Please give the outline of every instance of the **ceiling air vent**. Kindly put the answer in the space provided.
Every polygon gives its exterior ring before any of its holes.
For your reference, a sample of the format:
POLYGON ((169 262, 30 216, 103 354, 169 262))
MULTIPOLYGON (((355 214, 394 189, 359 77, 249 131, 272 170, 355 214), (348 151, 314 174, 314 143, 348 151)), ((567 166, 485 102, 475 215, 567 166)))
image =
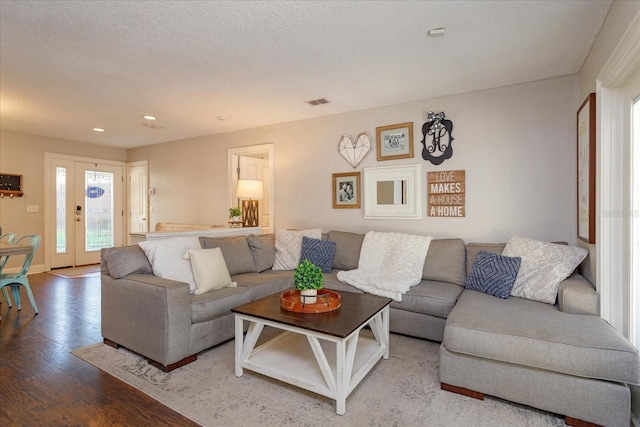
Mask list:
POLYGON ((143 127, 154 129, 163 129, 164 127, 159 125, 147 123, 143 123, 143 127))
POLYGON ((314 100, 306 101, 308 105, 315 106, 325 104, 329 103, 330 102, 326 99, 324 98, 320 98, 314 100))

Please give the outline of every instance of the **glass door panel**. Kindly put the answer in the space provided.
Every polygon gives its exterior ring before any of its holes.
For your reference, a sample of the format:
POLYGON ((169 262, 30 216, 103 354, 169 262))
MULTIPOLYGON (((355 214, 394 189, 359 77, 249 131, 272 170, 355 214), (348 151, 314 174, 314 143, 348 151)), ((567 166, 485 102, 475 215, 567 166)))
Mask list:
POLYGON ((114 234, 113 225, 114 209, 113 204, 114 182, 114 174, 109 172, 105 172, 85 170, 85 238, 85 251, 97 251, 104 247, 112 247, 114 234))
POLYGON ((50 247, 46 249, 50 255, 50 268, 68 267, 74 265, 74 220, 73 216, 74 190, 74 161, 67 159, 49 158, 49 193, 53 196, 49 199, 48 210, 51 214, 46 217, 47 226, 44 230, 49 230, 44 243, 50 247))
POLYGON ((76 226, 75 265, 82 265, 100 263, 100 249, 115 246, 121 244, 122 208, 121 196, 115 196, 118 192, 117 187, 122 187, 122 168, 102 165, 82 163, 76 163, 76 181, 75 222, 76 226))

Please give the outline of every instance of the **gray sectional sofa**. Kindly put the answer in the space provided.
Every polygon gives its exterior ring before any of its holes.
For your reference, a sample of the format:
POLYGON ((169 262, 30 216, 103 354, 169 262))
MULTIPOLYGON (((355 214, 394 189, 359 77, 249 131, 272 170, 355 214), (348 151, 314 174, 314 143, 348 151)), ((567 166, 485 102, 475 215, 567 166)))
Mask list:
MULTIPOLYGON (((561 283, 556 305, 511 297, 505 300, 464 288, 465 280, 479 250, 501 253, 504 244, 466 244, 462 239, 433 239, 424 264, 422 281, 403 296, 402 302, 391 302, 390 331, 397 333, 441 342, 440 378, 443 389, 479 398, 487 394, 567 416, 567 423, 584 422, 610 426, 628 426, 630 417, 630 394, 628 384, 640 384, 640 358, 637 350, 598 315, 598 295, 590 284, 577 272, 561 283)), ((200 295, 190 295, 188 284, 154 276, 148 260, 139 246, 104 249, 101 254, 102 274, 102 332, 105 342, 116 347, 123 346, 148 358, 155 366, 168 371, 195 360, 199 352, 234 337, 234 320, 231 308, 292 287, 293 271, 272 271, 275 255, 275 236, 271 235, 201 238, 202 247, 220 247, 237 287, 229 287, 200 295)), ((325 275, 324 288, 347 292, 362 292, 336 278, 338 271, 357 268, 364 234, 331 231, 322 237, 336 243, 333 270, 325 275)))

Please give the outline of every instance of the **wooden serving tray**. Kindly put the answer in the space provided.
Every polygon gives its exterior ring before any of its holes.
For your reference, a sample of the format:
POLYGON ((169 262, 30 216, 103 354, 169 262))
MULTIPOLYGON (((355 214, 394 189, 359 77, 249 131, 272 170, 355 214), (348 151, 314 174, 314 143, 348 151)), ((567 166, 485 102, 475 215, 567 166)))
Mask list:
POLYGON ((280 304, 283 309, 294 312, 303 313, 321 313, 333 311, 341 307, 341 296, 336 292, 331 290, 323 289, 318 290, 317 301, 316 303, 303 303, 299 291, 292 289, 282 293, 280 297, 280 304))

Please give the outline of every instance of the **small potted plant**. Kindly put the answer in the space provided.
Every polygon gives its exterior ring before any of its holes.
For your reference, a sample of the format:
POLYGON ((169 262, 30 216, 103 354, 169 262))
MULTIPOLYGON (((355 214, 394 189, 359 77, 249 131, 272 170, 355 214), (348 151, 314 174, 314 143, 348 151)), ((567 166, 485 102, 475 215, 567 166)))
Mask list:
POLYGON ((317 302, 317 290, 322 289, 323 283, 323 276, 321 268, 312 263, 306 258, 296 269, 294 275, 294 285, 296 290, 300 291, 301 297, 303 304, 312 304, 317 302))
POLYGON ((242 221, 242 210, 240 206, 236 206, 238 207, 233 207, 229 208, 229 218, 231 221, 236 222, 242 221))

